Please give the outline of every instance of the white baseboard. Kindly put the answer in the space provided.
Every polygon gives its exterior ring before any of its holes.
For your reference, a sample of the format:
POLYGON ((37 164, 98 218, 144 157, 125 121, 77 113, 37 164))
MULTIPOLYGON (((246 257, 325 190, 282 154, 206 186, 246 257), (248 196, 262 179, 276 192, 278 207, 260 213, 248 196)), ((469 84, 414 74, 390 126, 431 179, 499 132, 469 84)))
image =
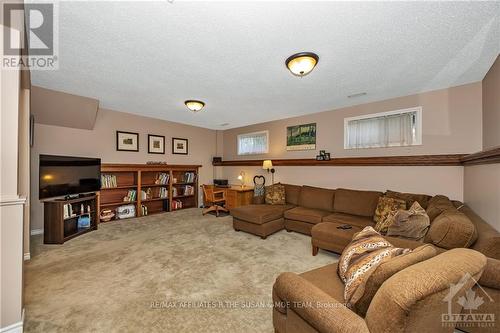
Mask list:
POLYGON ((24 260, 26 261, 30 260, 30 253, 28 252, 29 253, 25 253, 24 256, 24 260))
POLYGON ((6 327, 0 328, 0 333, 23 333, 23 323, 21 320, 20 322, 10 325, 6 327))
POLYGON ((44 229, 35 229, 31 230, 30 234, 33 236, 34 235, 39 235, 44 233, 44 229))

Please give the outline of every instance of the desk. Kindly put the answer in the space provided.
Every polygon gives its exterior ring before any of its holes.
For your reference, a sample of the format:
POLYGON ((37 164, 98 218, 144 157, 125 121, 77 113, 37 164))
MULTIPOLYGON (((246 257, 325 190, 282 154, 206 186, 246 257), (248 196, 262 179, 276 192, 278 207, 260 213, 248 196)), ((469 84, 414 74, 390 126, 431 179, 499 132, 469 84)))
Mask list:
MULTIPOLYGON (((239 185, 232 185, 229 187, 215 187, 214 191, 225 191, 226 202, 225 207, 229 210, 240 206, 252 204, 253 194, 253 187, 247 186, 243 187, 243 188, 239 185)), ((204 205, 208 205, 207 204, 204 198, 204 205)))

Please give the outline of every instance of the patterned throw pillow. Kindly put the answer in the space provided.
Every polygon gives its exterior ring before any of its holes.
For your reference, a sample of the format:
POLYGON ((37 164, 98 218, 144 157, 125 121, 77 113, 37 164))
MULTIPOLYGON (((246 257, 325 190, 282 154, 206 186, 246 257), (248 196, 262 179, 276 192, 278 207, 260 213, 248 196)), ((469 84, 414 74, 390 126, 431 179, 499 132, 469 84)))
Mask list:
POLYGON ((416 200, 409 210, 401 210, 396 214, 395 214, 393 223, 388 227, 387 234, 389 236, 393 236, 402 237, 414 240, 420 240, 424 238, 430 226, 430 219, 426 212, 416 200))
POLYGON ((267 186, 265 190, 265 200, 266 204, 277 205, 284 205, 286 200, 285 191, 285 186, 281 184, 274 184, 276 185, 267 186))
POLYGON ((390 198, 385 196, 381 196, 378 201, 378 204, 375 212, 374 219, 376 223, 375 230, 384 234, 386 233, 389 225, 392 224, 394 217, 399 210, 406 210, 406 201, 399 199, 390 198))

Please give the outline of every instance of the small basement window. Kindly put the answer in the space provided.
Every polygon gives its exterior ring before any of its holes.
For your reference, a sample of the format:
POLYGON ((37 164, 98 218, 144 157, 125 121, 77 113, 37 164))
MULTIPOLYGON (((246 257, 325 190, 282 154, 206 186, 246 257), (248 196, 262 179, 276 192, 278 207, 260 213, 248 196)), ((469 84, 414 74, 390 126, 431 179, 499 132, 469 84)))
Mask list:
POLYGON ((344 149, 392 147, 422 145, 422 107, 415 108, 399 110, 348 118, 344 118, 344 149))
POLYGON ((263 154, 268 153, 269 135, 269 131, 259 131, 261 132, 256 132, 238 135, 237 137, 238 155, 263 154))

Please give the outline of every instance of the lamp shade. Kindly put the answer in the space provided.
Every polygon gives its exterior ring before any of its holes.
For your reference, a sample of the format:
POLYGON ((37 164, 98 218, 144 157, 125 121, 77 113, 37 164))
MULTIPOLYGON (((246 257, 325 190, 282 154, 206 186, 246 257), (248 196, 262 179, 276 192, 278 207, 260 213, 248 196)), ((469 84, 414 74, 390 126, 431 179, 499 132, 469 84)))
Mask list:
POLYGON ((301 77, 306 75, 312 71, 318 62, 319 58, 316 54, 309 52, 302 52, 293 55, 289 57, 286 61, 286 65, 287 67, 293 75, 301 77))
POLYGON ((264 159, 262 168, 266 170, 274 168, 273 167, 273 165, 271 160, 265 160, 264 159))

